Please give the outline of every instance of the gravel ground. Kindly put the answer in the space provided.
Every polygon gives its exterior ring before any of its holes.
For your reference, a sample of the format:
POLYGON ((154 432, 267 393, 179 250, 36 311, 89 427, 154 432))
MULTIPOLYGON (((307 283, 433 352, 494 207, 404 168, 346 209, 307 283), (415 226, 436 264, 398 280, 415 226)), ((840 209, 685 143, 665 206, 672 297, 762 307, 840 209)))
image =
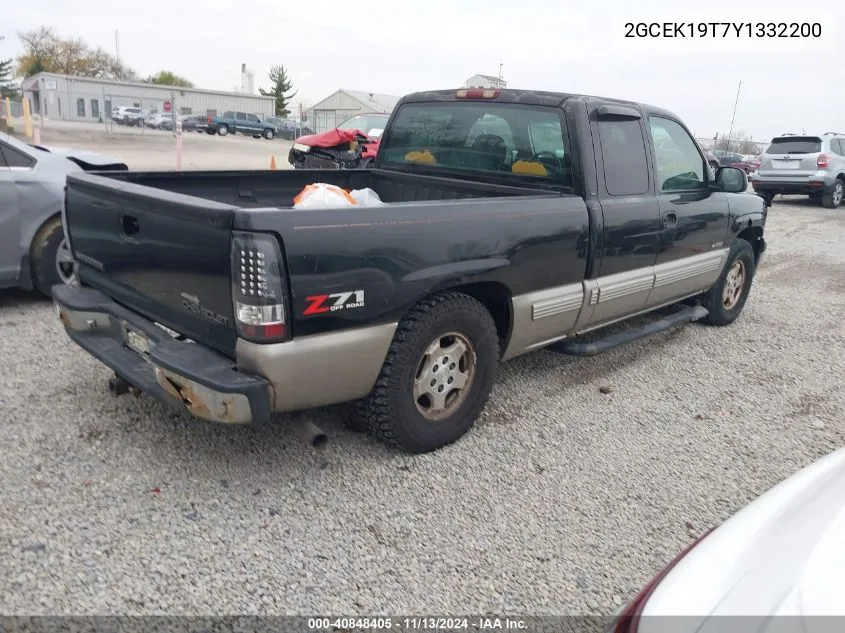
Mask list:
POLYGON ((773 205, 767 235, 770 246, 742 318, 724 330, 693 325, 587 361, 539 352, 504 365, 481 423, 459 443, 419 458, 400 454, 342 427, 343 406, 313 413, 333 439, 323 452, 310 451, 283 423, 269 429, 228 428, 178 418, 147 398, 109 396, 106 369, 68 342, 49 304, 21 293, 0 293, 0 378, 2 510, 0 514, 0 611, 5 613, 146 614, 464 613, 533 614, 610 613, 696 536, 802 466, 843 444, 845 425, 845 210, 831 211, 798 199, 773 205))

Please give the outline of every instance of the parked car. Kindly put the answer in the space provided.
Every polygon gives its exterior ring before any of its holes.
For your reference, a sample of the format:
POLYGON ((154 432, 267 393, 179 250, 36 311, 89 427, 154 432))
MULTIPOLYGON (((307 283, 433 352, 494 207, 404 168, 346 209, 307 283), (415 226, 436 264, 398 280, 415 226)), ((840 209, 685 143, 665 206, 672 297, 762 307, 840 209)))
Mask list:
POLYGON ((68 174, 85 170, 127 170, 127 165, 114 158, 87 151, 28 144, 5 134, 0 141, 0 258, 0 289, 19 287, 29 290, 35 289, 49 296, 52 285, 75 282, 76 266, 66 242, 62 222, 65 182, 68 174))
POLYGON ((351 150, 355 155, 355 144, 363 144, 363 150, 352 167, 366 168, 371 167, 378 151, 379 142, 390 115, 385 113, 367 113, 353 116, 334 129, 320 134, 305 135, 297 138, 289 153, 288 162, 297 169, 320 168, 336 169, 339 164, 349 162, 344 160, 351 150))
POLYGON ((319 176, 309 170, 74 174, 68 177, 66 213, 69 236, 84 288, 55 287, 53 297, 69 338, 113 370, 118 393, 130 385, 199 418, 230 423, 266 423, 272 414, 355 400, 356 415, 348 423, 412 453, 431 451, 457 440, 471 428, 490 394, 499 363, 542 348, 567 355, 590 356, 684 323, 699 321, 715 326, 729 326, 743 311, 765 244, 766 201, 744 193, 748 181, 740 170, 722 167, 713 175, 688 128, 672 112, 638 103, 561 93, 464 89, 417 93, 401 99, 386 125, 373 170, 323 170, 319 181, 349 190, 371 188, 382 205, 333 206, 290 212, 301 192, 319 176), (652 321, 619 334, 604 334, 602 327, 660 309, 652 321), (502 120, 502 134, 473 133, 492 119, 502 120), (653 130, 659 130, 674 143, 654 149, 653 130))
POLYGON ((756 164, 745 159, 742 155, 734 153, 725 153, 719 160, 721 165, 733 167, 743 170, 746 174, 750 174, 756 170, 757 166, 756 164))
POLYGON ((294 120, 277 117, 266 117, 262 120, 273 123, 276 129, 276 135, 281 138, 293 140, 300 135, 307 134, 312 134, 313 132, 310 128, 294 120))
POLYGON ((171 113, 156 113, 145 118, 144 123, 145 126, 153 129, 172 130, 175 128, 175 114, 171 113))
MULTIPOLYGON (((721 630, 732 616, 734 629, 764 631, 780 630, 778 624, 787 625, 784 631, 811 631, 825 620, 814 616, 845 616, 845 603, 842 593, 845 582, 845 542, 843 538, 841 517, 845 514, 845 449, 840 449, 818 460, 769 490, 714 529, 707 531, 687 547, 654 577, 633 600, 621 609, 608 629, 617 633, 649 633, 672 630, 680 633, 721 630)), ((835 618, 827 621, 836 627, 835 618)))
POLYGON ((257 115, 243 112, 228 111, 219 116, 208 116, 206 131, 210 134, 217 134, 224 137, 230 133, 239 133, 257 138, 263 137, 271 141, 276 135, 276 129, 274 124, 261 120, 257 115))
POLYGON ((189 115, 182 118, 183 131, 187 131, 202 132, 206 131, 208 124, 208 115, 189 115))
POLYGON ((751 180, 754 191, 770 200, 777 194, 805 194, 814 199, 820 199, 825 208, 836 208, 842 203, 845 192, 845 134, 827 132, 821 135, 785 135, 774 138, 762 156, 760 165, 751 180))
POLYGON ((146 113, 142 108, 136 107, 129 107, 121 106, 112 109, 112 120, 119 125, 136 126, 141 127, 143 124, 146 117, 146 113))

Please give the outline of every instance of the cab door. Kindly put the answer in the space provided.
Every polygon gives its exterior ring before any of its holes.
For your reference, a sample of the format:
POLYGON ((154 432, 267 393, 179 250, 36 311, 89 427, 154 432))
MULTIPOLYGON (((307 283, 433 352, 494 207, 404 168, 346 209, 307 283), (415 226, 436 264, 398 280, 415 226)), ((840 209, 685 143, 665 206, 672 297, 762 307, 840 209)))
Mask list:
POLYGON ((598 274, 589 302, 592 307, 588 330, 630 315, 645 309, 654 278, 653 270, 659 242, 660 218, 648 156, 645 133, 641 112, 633 107, 610 104, 594 105, 590 112, 591 127, 598 179, 598 199, 601 206, 602 228, 596 253, 598 274))
POLYGON ((659 249, 655 263, 655 283, 648 300, 649 306, 656 306, 706 290, 718 279, 727 255, 726 239, 729 220, 729 206, 727 194, 712 187, 711 177, 706 158, 688 130, 679 121, 664 115, 649 115, 648 120, 649 140, 654 156, 654 175, 660 212, 659 249))
POLYGON ((234 131, 242 133, 248 132, 248 126, 247 117, 246 113, 242 112, 236 112, 235 115, 234 125, 235 129, 234 131))

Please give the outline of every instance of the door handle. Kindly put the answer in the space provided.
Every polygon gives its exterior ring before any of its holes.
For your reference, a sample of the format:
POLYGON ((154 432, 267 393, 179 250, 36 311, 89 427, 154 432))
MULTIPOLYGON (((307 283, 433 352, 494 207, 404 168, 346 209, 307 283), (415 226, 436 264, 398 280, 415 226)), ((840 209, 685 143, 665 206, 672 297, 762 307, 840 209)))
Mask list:
POLYGON ((669 227, 673 226, 677 224, 677 216, 675 212, 671 212, 663 214, 663 223, 664 227, 669 227))
POLYGON ((138 233, 139 229, 139 224, 138 220, 135 216, 129 215, 121 215, 121 225, 123 234, 127 236, 131 236, 138 233))

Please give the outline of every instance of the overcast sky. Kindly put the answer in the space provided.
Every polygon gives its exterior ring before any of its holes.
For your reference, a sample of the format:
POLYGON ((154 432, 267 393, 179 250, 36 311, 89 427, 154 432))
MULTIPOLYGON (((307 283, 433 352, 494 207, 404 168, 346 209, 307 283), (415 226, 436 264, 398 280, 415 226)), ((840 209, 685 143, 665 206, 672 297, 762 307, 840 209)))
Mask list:
POLYGON ((1 25, 0 60, 20 53, 16 32, 50 24, 63 35, 80 37, 113 53, 117 28, 122 60, 144 76, 165 68, 185 76, 199 87, 229 91, 240 85, 240 63, 255 71, 257 86, 269 87, 265 76, 271 64, 285 64, 305 105, 311 105, 340 87, 399 95, 423 89, 458 87, 474 73, 497 75, 500 62, 509 87, 584 93, 642 101, 676 111, 701 138, 728 131, 739 81, 742 85, 734 127, 761 139, 784 132, 845 130, 845 3, 784 0, 668 2, 627 3, 622 0, 566 3, 555 0, 322 0, 315 2, 280 0, 178 0, 129 3, 82 0, 35 0, 5 3, 1 25), (626 22, 820 22, 822 38, 788 39, 711 38, 707 39, 629 39, 624 37, 626 22))

